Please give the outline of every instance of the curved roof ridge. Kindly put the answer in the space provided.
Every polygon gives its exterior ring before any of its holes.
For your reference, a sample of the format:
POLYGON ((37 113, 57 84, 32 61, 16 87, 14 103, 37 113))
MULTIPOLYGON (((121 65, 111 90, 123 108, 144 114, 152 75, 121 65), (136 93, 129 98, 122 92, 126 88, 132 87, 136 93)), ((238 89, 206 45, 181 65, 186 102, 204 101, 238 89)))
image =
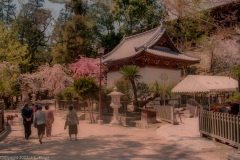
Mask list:
POLYGON ((133 39, 138 37, 143 36, 147 34, 149 34, 153 32, 155 32, 155 30, 156 30, 160 27, 155 27, 157 28, 154 28, 150 30, 148 30, 144 32, 133 35, 126 37, 125 36, 125 40, 133 39))
POLYGON ((140 33, 138 33, 138 34, 126 37, 124 36, 121 40, 119 44, 111 51, 102 57, 105 58, 109 56, 113 53, 121 46, 125 43, 125 41, 129 40, 143 36, 147 34, 149 34, 153 32, 157 32, 155 31, 158 30, 159 27, 156 27, 156 28, 140 33))
POLYGON ((165 26, 161 25, 152 37, 149 38, 149 40, 147 40, 145 44, 146 46, 147 47, 151 45, 153 41, 154 42, 158 37, 159 39, 160 34, 162 37, 163 34, 166 30, 165 26))
POLYGON ((184 53, 180 52, 179 53, 192 58, 196 58, 200 59, 200 57, 199 56, 195 56, 184 53))
POLYGON ((121 46, 122 46, 122 45, 125 41, 125 37, 123 37, 119 44, 111 51, 105 55, 104 54, 103 59, 109 56, 113 53, 121 46))
POLYGON ((141 45, 140 46, 136 46, 135 49, 137 51, 141 49, 142 48, 146 48, 151 45, 153 41, 154 41, 161 35, 166 31, 166 29, 162 23, 161 26, 157 27, 157 29, 154 34, 141 45))
POLYGON ((177 52, 165 50, 160 49, 156 49, 158 50, 149 48, 145 50, 146 52, 151 54, 160 56, 173 58, 176 59, 188 60, 193 61, 199 61, 200 59, 201 58, 194 57, 190 57, 184 54, 177 53, 177 52), (182 57, 185 56, 187 57, 182 57))
MULTIPOLYGON (((130 58, 131 58, 138 55, 143 51, 141 50, 139 51, 134 55, 132 55, 127 57, 116 59, 119 60, 124 60, 130 58)), ((106 60, 106 62, 107 62, 107 61, 106 60)))

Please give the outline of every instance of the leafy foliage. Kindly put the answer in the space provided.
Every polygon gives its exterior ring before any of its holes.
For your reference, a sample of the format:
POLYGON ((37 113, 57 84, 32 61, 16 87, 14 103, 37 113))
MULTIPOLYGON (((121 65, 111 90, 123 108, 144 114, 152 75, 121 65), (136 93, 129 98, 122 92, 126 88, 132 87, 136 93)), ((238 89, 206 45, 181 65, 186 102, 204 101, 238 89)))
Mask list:
POLYGON ((74 92, 75 94, 74 89, 75 88, 69 87, 67 88, 62 91, 62 95, 65 101, 66 100, 72 100, 74 97, 74 92))
POLYGON ((12 65, 8 62, 1 62, 0 65, 0 96, 4 101, 6 108, 9 108, 11 104, 10 101, 11 97, 19 95, 19 87, 17 81, 18 76, 20 75, 20 71, 18 66, 16 65, 12 65))
POLYGON ((8 62, 3 62, 1 63, 0 64, 0 87, 1 85, 0 90, 0 95, 10 95, 12 92, 12 88, 16 85, 18 76, 20 75, 20 73, 19 69, 17 65, 12 65, 8 62))
POLYGON ((121 96, 121 100, 126 101, 131 101, 132 99, 131 89, 131 85, 130 81, 123 79, 125 78, 121 78, 119 79, 114 82, 114 86, 116 86, 118 91, 124 94, 125 95, 121 96))
POLYGON ((239 103, 240 105, 240 93, 234 93, 232 97, 231 95, 228 100, 228 101, 236 103, 239 103))
POLYGON ((21 43, 17 40, 17 36, 15 31, 11 29, 9 30, 5 29, 4 25, 0 25, 0 58, 0 62, 6 61, 12 63, 10 64, 19 65, 27 64, 29 60, 28 58, 25 58, 28 53, 27 46, 28 45, 21 45, 21 43))
POLYGON ((233 77, 234 78, 239 81, 240 79, 240 66, 236 67, 233 67, 231 74, 233 77))
MULTIPOLYGON (((122 76, 124 79, 129 80, 132 86, 134 96, 134 100, 136 104, 137 108, 138 106, 138 101, 137 92, 136 81, 142 77, 142 76, 138 74, 139 72, 139 67, 137 66, 132 65, 130 66, 124 66, 121 68, 120 69, 119 73, 123 75, 122 76)), ((136 112, 136 107, 135 110, 136 112)))
POLYGON ((101 36, 101 43, 100 41, 101 46, 105 46, 106 48, 106 53, 107 53, 113 50, 119 43, 122 38, 122 33, 118 33, 112 32, 106 35, 101 36))
POLYGON ((130 82, 133 81, 135 82, 136 81, 141 78, 141 75, 137 74, 139 73, 139 67, 137 66, 132 65, 130 66, 123 66, 120 70, 121 75, 122 73, 123 78, 124 78, 130 81, 130 82))
POLYGON ((51 11, 46 9, 41 8, 41 5, 42 7, 44 1, 40 0, 34 0, 34 4, 33 1, 32 1, 28 3, 24 4, 16 20, 13 25, 14 30, 18 30, 18 38, 21 44, 23 45, 27 45, 28 47, 28 53, 25 57, 29 58, 30 62, 28 65, 25 65, 21 66, 22 71, 24 71, 24 73, 29 72, 33 72, 37 67, 41 65, 41 61, 46 62, 43 55, 47 48, 47 42, 49 37, 46 34, 46 32, 50 23, 51 23, 52 19, 51 11), (41 55, 43 56, 38 56, 41 55), (40 60, 43 59, 45 60, 40 60))
POLYGON ((11 24, 16 17, 16 16, 15 13, 16 15, 15 9, 16 11, 16 4, 13 4, 13 0, 0 0, 0 22, 2 22, 9 27, 10 27, 11 24))
POLYGON ((138 97, 142 99, 146 99, 150 94, 150 89, 149 85, 143 82, 139 82, 137 83, 138 97))
POLYGON ((97 96, 97 92, 98 94, 99 89, 96 83, 94 78, 90 77, 82 77, 75 79, 73 85, 76 92, 81 98, 86 99, 95 99, 97 96))
POLYGON ((156 81, 150 85, 150 91, 152 92, 151 95, 152 98, 161 97, 166 98, 166 96, 170 98, 174 95, 173 94, 171 91, 175 86, 175 84, 169 84, 166 79, 165 80, 164 78, 162 83, 160 83, 157 81, 156 81))
POLYGON ((55 95, 55 99, 58 100, 64 100, 62 93, 58 93, 55 95))
POLYGON ((150 86, 150 90, 152 91, 152 95, 151 96, 155 98, 160 96, 161 94, 160 90, 160 86, 158 82, 159 81, 157 81, 153 82, 150 86))
POLYGON ((74 63, 75 61, 79 56, 80 55, 88 57, 94 57, 96 53, 96 52, 93 48, 92 43, 94 38, 94 25, 89 24, 89 19, 86 15, 87 10, 87 6, 86 1, 78 0, 76 1, 66 1, 65 6, 66 12, 62 12, 61 16, 58 20, 56 24, 56 26, 54 30, 54 35, 52 38, 52 52, 53 60, 55 63, 66 64, 74 63))
POLYGON ((113 11, 112 11, 115 16, 115 17, 118 22, 123 24, 121 28, 122 28, 122 32, 126 34, 126 35, 130 35, 134 32, 137 32, 149 29, 151 29, 159 25, 159 21, 163 19, 164 19, 166 13, 164 12, 163 5, 159 2, 161 1, 153 0, 148 1, 144 0, 112 0, 113 6, 113 11))
POLYGON ((203 9, 199 6, 206 5, 208 5, 206 3, 201 0, 194 1, 184 0, 172 0, 174 1, 163 0, 164 3, 167 11, 172 15, 169 16, 176 17, 175 19, 167 22, 166 25, 168 32, 173 39, 176 45, 181 51, 185 51, 190 49, 195 45, 196 41, 203 36, 209 35, 210 33, 216 29, 216 26, 210 12, 210 10, 205 10, 200 12, 196 12, 203 9))

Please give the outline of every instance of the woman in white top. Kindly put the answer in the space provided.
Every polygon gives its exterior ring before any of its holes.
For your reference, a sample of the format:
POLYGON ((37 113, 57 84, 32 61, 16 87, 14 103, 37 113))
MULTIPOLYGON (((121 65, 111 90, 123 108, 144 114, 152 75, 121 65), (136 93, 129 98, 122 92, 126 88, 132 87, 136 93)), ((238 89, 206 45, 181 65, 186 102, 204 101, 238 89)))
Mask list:
POLYGON ((65 128, 64 126, 65 130, 67 125, 68 125, 69 129, 69 135, 71 141, 71 134, 75 134, 75 139, 77 142, 77 136, 78 130, 77 125, 79 124, 79 120, 77 114, 78 113, 74 110, 72 105, 69 106, 69 111, 66 116, 65 128))
POLYGON ((34 114, 34 120, 33 118, 34 127, 37 128, 38 132, 38 136, 40 144, 42 144, 42 138, 45 132, 45 128, 46 120, 45 113, 46 112, 42 111, 42 107, 40 106, 38 106, 38 108, 36 112, 34 114))

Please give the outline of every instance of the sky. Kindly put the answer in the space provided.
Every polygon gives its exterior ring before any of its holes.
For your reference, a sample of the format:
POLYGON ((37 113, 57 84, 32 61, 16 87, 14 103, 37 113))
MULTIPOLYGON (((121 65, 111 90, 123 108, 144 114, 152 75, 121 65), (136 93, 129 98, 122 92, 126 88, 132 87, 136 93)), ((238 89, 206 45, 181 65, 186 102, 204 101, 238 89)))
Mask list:
MULTIPOLYGON (((64 4, 54 3, 49 2, 49 0, 45 0, 45 2, 43 8, 45 8, 51 10, 53 18, 55 19, 53 20, 57 20, 57 19, 59 15, 61 10, 64 9, 64 4)), ((21 5, 19 4, 23 4, 28 2, 28 0, 13 0, 13 3, 16 4, 16 14, 18 14, 19 13, 21 9, 21 5)), ((48 27, 47 34, 50 34, 51 33, 53 28, 54 22, 53 22, 51 26, 48 27)))
MULTIPOLYGON (((43 7, 52 11, 52 17, 53 15, 54 19, 57 19, 61 10, 62 9, 64 8, 64 4, 54 3, 52 3, 47 0, 45 0, 44 6, 43 7)), ((17 15, 18 14, 21 8, 20 5, 20 3, 26 3, 29 1, 27 0, 13 0, 13 3, 15 3, 17 8, 16 11, 17 15)))

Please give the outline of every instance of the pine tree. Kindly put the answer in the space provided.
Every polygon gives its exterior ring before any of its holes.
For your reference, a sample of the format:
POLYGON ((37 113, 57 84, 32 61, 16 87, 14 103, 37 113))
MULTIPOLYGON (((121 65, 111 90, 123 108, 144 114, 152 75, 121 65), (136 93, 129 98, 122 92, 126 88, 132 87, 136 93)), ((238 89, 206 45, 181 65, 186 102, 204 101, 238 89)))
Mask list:
POLYGON ((166 14, 162 4, 159 1, 155 0, 123 0, 112 0, 113 6, 113 11, 112 11, 115 16, 116 20, 120 23, 124 24, 121 26, 122 30, 126 35, 130 35, 134 33, 140 32, 151 29, 157 26, 159 26, 159 21, 163 19, 164 18, 166 14))
POLYGON ((15 15, 16 15, 15 11, 16 9, 16 5, 12 3, 14 2, 11 0, 0 0, 0 21, 1 21, 9 27, 10 27, 10 26, 12 22, 16 17, 15 15))

